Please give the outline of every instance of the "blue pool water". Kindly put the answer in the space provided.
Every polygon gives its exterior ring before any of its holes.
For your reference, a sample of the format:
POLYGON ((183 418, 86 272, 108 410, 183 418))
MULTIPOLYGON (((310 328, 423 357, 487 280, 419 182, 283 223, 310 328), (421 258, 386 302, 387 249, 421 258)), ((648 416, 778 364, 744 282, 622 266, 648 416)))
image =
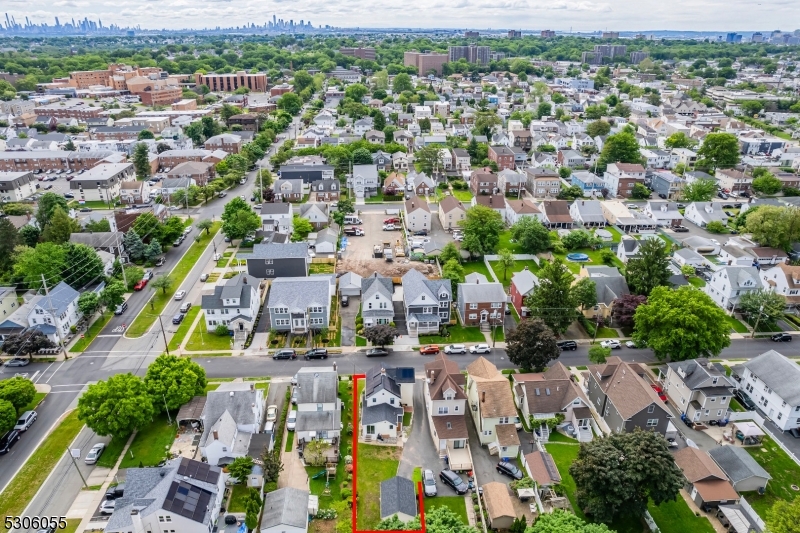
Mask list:
POLYGON ((568 260, 575 262, 584 262, 589 260, 589 256, 587 254, 583 253, 571 253, 566 256, 568 260))

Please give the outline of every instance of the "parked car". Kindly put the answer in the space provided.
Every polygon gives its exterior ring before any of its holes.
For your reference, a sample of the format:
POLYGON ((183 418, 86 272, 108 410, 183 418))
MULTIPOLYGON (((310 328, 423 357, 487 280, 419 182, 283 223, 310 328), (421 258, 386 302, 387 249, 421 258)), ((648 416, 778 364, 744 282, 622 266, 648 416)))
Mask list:
POLYGON ((522 479, 523 475, 522 471, 517 468, 516 466, 509 462, 502 461, 496 464, 496 468, 497 472, 512 478, 513 479, 518 480, 522 479))
POLYGON ((186 293, 186 291, 184 290, 180 290, 175 293, 174 298, 176 300, 181 300, 185 297, 186 293))
POLYGON ((172 321, 173 324, 178 325, 182 322, 185 316, 184 314, 180 313, 173 316, 172 321))
POLYGON ((679 226, 673 226, 672 229, 673 231, 678 233, 689 232, 689 229, 686 227, 681 225, 679 226))
POLYGON ((307 351, 304 355, 304 360, 317 359, 328 359, 328 354, 327 349, 323 348, 315 348, 307 351))
POLYGON ((179 309, 180 312, 183 313, 188 313, 188 312, 192 306, 193 305, 189 302, 184 302, 179 309))
POLYGON ((383 227, 383 231, 394 231, 399 229, 398 227, 393 224, 384 224, 383 227))
POLYGON ((0 455, 8 453, 14 445, 20 438, 20 432, 12 429, 4 434, 0 440, 0 455))
POLYGON ((157 267, 163 266, 165 262, 165 258, 164 257, 160 257, 156 260, 155 265, 157 267))
POLYGON ((150 270, 146 270, 148 271, 145 271, 142 279, 144 279, 148 281, 152 280, 153 276, 153 272, 150 270))
POLYGON ((622 346, 619 340, 611 339, 613 340, 607 340, 601 341, 600 345, 604 348, 617 349, 621 349, 622 346))
POLYGON ((792 336, 785 332, 781 332, 783 333, 777 333, 771 336, 771 340, 774 342, 791 342, 792 340, 792 336))
POLYGON ((447 469, 440 472, 440 478, 444 483, 448 485, 460 495, 467 494, 468 486, 461 477, 461 476, 451 470, 447 469))
POLYGON ((116 315, 120 315, 124 313, 128 306, 127 302, 123 302, 123 303, 117 306, 116 307, 114 313, 116 315))
POLYGON ((385 224, 398 224, 400 223, 400 219, 396 217, 391 217, 386 219, 382 222, 385 224))
POLYGON ((84 207, 79 210, 81 212, 91 212, 92 210, 93 209, 88 207, 84 207))
POLYGON ((425 496, 433 497, 437 495, 436 479, 434 474, 432 470, 426 469, 422 473, 422 480, 424 491, 425 496))
POLYGON ((420 230, 412 233, 415 236, 427 236, 428 234, 427 230, 420 230))
POLYGON ((84 461, 87 464, 96 464, 99 458, 102 454, 106 447, 105 443, 97 443, 91 448, 84 461))
POLYGON ((487 354, 491 352, 491 349, 488 344, 478 344, 470 347, 468 351, 472 354, 487 354))
POLYGON ((139 291, 143 290, 146 286, 148 281, 144 279, 142 279, 134 285, 134 291, 139 291))
POLYGON ((558 341, 557 344, 559 348, 563 351, 564 351, 568 350, 573 351, 577 350, 578 345, 575 341, 569 340, 566 340, 562 341, 558 341))
POLYGON ((297 410, 293 409, 288 413, 286 424, 287 430, 294 431, 296 427, 297 414, 297 410))
POLYGON ((426 345, 420 347, 420 354, 424 354, 428 355, 433 354, 437 354, 441 351, 437 345, 426 345))
POLYGON ((796 438, 800 438, 800 427, 796 428, 792 428, 788 430, 788 431, 792 437, 796 438))
POLYGON ((504 313, 506 315, 510 315, 511 313, 511 308, 509 304, 507 303, 505 304, 504 313))
POLYGON ((383 348, 373 348, 366 351, 366 357, 378 357, 387 356, 389 355, 389 351, 387 349, 383 348))
POLYGON ((200 282, 205 282, 208 280, 209 276, 209 274, 207 273, 205 273, 200 276, 200 282))
POLYGON ((353 227, 348 227, 350 228, 345 228, 343 232, 345 235, 352 236, 364 236, 365 234, 363 230, 359 228, 353 227))
POLYGON ((109 487, 105 494, 105 500, 113 500, 122 497, 124 494, 125 487, 125 483, 120 483, 115 486, 109 487))
POLYGON ((293 405, 297 405, 298 401, 299 389, 297 386, 292 387, 291 404, 293 405))
POLYGON ((734 392, 734 396, 739 402, 742 406, 751 411, 755 410, 756 406, 755 404, 745 391, 741 389, 736 389, 734 392))
POLYGON ((347 295, 342 295, 341 298, 341 306, 344 307, 345 307, 349 306, 349 296, 347 295))
POLYGON ((287 359, 292 360, 297 359, 297 355, 295 349, 281 349, 277 350, 273 356, 273 360, 283 359, 287 359))
POLYGON ((37 418, 37 413, 31 410, 23 412, 19 417, 13 429, 20 432, 24 432, 31 427, 37 418))
POLYGON ((631 340, 629 340, 625 342, 625 346, 628 348, 635 349, 645 348, 646 347, 646 343, 642 342, 636 343, 638 342, 631 340))
POLYGON ((26 366, 30 364, 30 360, 25 358, 21 358, 15 357, 5 362, 4 366, 9 367, 21 367, 26 366))
POLYGON ((266 420, 268 422, 275 422, 277 421, 278 411, 278 406, 276 405, 269 405, 267 409, 266 420))
POLYGON ((462 344, 452 344, 445 347, 444 350, 445 354, 451 355, 454 354, 466 354, 467 350, 466 346, 462 344))
POLYGON ((99 508, 100 514, 113 514, 115 508, 116 500, 104 500, 101 504, 99 508))

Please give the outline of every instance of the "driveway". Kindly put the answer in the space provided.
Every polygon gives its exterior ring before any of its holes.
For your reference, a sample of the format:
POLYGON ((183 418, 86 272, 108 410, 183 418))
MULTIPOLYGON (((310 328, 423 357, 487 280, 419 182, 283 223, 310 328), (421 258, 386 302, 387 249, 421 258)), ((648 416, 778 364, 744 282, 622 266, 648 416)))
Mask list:
POLYGON ((339 306, 342 323, 342 346, 355 346, 355 319, 358 313, 361 300, 360 296, 351 296, 349 299, 349 304, 347 307, 339 306))
POLYGON ((457 493, 438 479, 439 472, 447 466, 444 460, 440 458, 432 440, 430 427, 424 404, 422 381, 417 380, 414 385, 414 413, 411 433, 403 448, 403 453, 398 468, 398 475, 403 477, 412 478, 414 468, 418 467, 432 470, 437 478, 437 493, 441 496, 455 496, 457 493))
MULTIPOLYGON (((499 461, 499 457, 490 455, 487 447, 481 445, 472 417, 468 414, 467 424, 469 435, 470 448, 472 456, 474 473, 479 487, 489 482, 495 481, 506 484, 511 481, 511 479, 496 472, 496 466, 499 461)), ((512 463, 519 467, 518 461, 514 460, 512 463)))

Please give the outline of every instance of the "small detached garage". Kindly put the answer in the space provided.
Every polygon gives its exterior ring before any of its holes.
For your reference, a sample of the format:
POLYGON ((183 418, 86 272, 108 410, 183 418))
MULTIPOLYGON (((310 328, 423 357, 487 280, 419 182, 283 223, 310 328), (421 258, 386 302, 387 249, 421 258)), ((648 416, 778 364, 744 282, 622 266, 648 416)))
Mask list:
POLYGON ((408 522, 414 519, 417 515, 417 503, 414 484, 411 480, 400 476, 396 476, 382 482, 380 486, 380 515, 382 520, 389 518, 396 515, 401 522, 408 522))
POLYGON ((338 285, 339 293, 343 296, 361 296, 362 279, 364 279, 358 274, 351 272, 345 272, 339 279, 338 285))

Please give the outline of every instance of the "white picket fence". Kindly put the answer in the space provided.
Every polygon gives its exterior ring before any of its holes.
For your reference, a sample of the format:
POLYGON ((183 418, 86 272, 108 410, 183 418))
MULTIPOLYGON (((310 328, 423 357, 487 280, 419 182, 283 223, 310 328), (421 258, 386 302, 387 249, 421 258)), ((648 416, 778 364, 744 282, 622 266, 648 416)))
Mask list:
POLYGON ((766 526, 764 522, 755 510, 751 506, 746 500, 742 494, 740 497, 740 504, 743 509, 749 516, 754 518, 761 531, 766 530, 766 526))
POLYGON ((800 459, 791 451, 778 439, 775 436, 771 430, 767 427, 765 418, 756 411, 747 411, 745 412, 729 412, 728 417, 729 421, 735 421, 750 420, 756 423, 772 440, 775 443, 794 461, 800 466, 800 459))
MULTIPOLYGON (((488 270, 494 281, 499 283, 499 279, 495 273, 490 263, 491 261, 495 261, 499 260, 499 255, 484 255, 484 262, 488 270)), ((539 259, 536 255, 528 254, 514 254, 514 260, 531 260, 535 261, 538 266, 539 263, 539 259)))

